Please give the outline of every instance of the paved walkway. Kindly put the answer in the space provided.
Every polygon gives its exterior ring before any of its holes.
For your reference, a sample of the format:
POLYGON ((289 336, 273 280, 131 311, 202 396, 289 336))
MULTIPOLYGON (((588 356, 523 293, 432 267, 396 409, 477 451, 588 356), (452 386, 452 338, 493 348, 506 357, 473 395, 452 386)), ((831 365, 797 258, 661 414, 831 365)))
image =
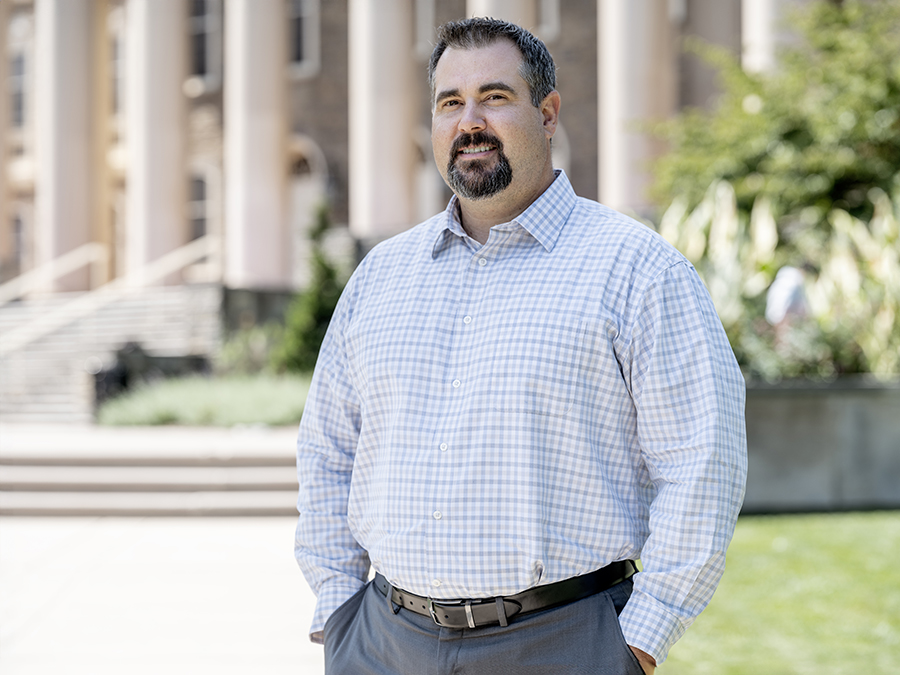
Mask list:
MULTIPOLYGON (((320 675, 323 671, 321 647, 308 643, 307 632, 315 601, 292 557, 294 518, 6 518, 0 518, 0 671, 3 675, 212 674, 320 675)), ((28 434, 36 447, 61 443, 71 449, 73 437, 91 444, 91 429, 51 427, 42 442, 33 429, 28 434)), ((177 429, 159 430, 160 438, 176 445, 177 429)), ((0 446, 13 436, 10 426, 0 427, 0 446)), ((224 443, 228 432, 209 432, 213 443, 224 443)), ((108 444, 116 432, 106 429, 98 432, 108 444)), ((187 430, 195 441, 205 434, 198 430, 187 430)), ((123 439, 134 439, 134 432, 123 432, 123 439)))

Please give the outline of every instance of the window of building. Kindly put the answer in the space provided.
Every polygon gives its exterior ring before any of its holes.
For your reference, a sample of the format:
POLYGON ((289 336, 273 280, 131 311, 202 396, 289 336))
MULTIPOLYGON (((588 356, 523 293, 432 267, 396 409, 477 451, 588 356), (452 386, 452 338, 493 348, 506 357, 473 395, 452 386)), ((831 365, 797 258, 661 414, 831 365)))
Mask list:
POLYGON ((222 9, 221 0, 191 0, 189 20, 190 57, 189 66, 189 77, 184 88, 188 95, 194 97, 218 88, 221 82, 222 40, 222 9))
POLYGON ((9 66, 9 80, 11 111, 11 122, 13 127, 19 129, 24 126, 25 118, 25 58, 23 53, 19 52, 12 55, 9 66))
POLYGON ((111 104, 113 115, 119 114, 122 108, 121 102, 122 90, 121 86, 122 82, 120 70, 122 59, 122 48, 120 36, 114 35, 111 40, 110 51, 110 56, 112 76, 111 81, 111 104))
POLYGON ((8 219, 4 224, 5 232, 9 247, 2 265, 0 265, 0 278, 6 280, 30 270, 32 264, 31 233, 33 218, 33 206, 30 202, 20 200, 14 197, 9 206, 8 219))
POLYGON ((288 11, 290 64, 291 74, 296 78, 310 77, 318 73, 320 66, 320 9, 319 0, 288 0, 288 11))
POLYGON ((109 42, 110 107, 114 117, 121 115, 124 109, 125 83, 125 26, 124 7, 119 5, 111 8, 107 18, 107 31, 109 42))
POLYGON ((24 267, 25 260, 25 231, 23 219, 20 214, 16 213, 13 217, 12 226, 12 262, 17 271, 21 272, 24 267))
POLYGON ((191 35, 191 74, 202 77, 208 74, 208 52, 210 25, 209 6, 208 0, 193 0, 191 7, 190 29, 191 35))
POLYGON ((190 189, 190 199, 188 207, 190 224, 190 239, 194 240, 207 235, 208 215, 207 183, 204 177, 195 175, 191 178, 190 189))
POLYGON ((7 73, 5 84, 0 85, 0 94, 6 97, 2 103, 5 112, 0 117, 9 117, 8 121, 10 134, 8 141, 12 157, 30 153, 31 102, 33 43, 33 21, 30 13, 13 11, 6 28, 6 52, 0 56, 5 59, 7 73))

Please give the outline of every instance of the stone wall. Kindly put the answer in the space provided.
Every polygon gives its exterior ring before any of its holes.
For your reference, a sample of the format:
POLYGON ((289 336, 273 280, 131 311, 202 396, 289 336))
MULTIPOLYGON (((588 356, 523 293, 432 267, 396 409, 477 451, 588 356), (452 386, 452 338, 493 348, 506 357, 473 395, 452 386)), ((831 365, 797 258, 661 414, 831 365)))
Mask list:
POLYGON ((853 380, 824 385, 748 386, 746 411, 749 461, 748 481, 744 512, 810 511, 885 508, 900 508, 900 382, 883 384, 853 380))

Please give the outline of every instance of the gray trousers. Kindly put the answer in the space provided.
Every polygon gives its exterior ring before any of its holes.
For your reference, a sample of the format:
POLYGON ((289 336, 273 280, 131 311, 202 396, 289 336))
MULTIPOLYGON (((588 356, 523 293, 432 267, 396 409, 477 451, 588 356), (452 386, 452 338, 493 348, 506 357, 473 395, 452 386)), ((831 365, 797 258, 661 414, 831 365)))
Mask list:
POLYGON ((438 627, 430 618, 402 609, 395 614, 388 600, 370 583, 339 608, 329 619, 325 627, 325 675, 644 675, 641 666, 625 642, 618 621, 618 616, 631 594, 632 582, 628 580, 603 592, 570 604, 513 618, 509 625, 457 630, 438 627))

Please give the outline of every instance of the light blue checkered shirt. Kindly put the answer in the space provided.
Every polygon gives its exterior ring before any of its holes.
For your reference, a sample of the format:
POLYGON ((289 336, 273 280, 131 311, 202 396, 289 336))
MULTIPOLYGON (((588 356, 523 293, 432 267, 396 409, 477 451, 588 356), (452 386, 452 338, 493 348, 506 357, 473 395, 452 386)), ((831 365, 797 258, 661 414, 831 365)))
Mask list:
POLYGON ((635 577, 635 592, 619 619, 626 641, 661 660, 712 596, 722 572, 745 484, 744 382, 709 296, 689 262, 649 228, 595 202, 577 197, 560 171, 553 185, 515 221, 494 227, 484 247, 468 237, 458 221, 455 198, 445 212, 377 246, 358 266, 342 297, 322 347, 299 432, 297 452, 300 487, 296 558, 319 600, 310 632, 320 631, 329 615, 364 584, 370 564, 398 588, 437 599, 477 598, 511 594, 595 570, 617 560, 641 558, 644 570, 635 577))

